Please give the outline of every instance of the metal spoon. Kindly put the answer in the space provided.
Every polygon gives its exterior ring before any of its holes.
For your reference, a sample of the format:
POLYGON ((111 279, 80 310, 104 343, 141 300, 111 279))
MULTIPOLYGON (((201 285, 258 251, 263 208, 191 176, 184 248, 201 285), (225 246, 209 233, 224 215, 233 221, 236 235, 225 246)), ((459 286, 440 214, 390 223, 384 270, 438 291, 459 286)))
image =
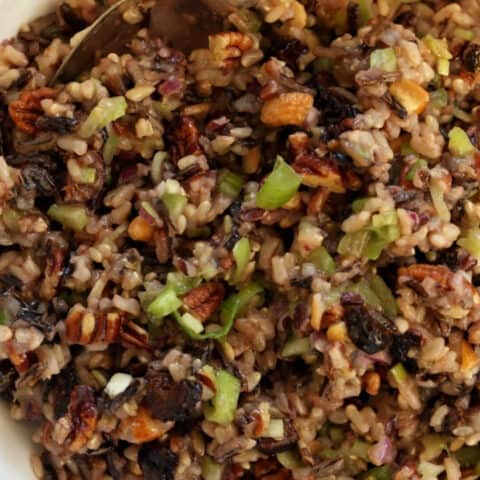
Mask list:
MULTIPOLYGON (((197 48, 205 48, 208 44, 208 35, 222 31, 224 26, 224 16, 233 10, 227 0, 157 0, 150 13, 150 30, 153 35, 160 36, 166 40, 175 48, 187 54, 197 48)), ((130 6, 138 4, 140 0, 119 0, 92 24, 85 36, 68 56, 59 68, 50 82, 51 86, 58 82, 67 82, 73 80, 93 66, 99 57, 110 52, 120 53, 143 25, 133 25, 123 21, 123 14, 130 6)))

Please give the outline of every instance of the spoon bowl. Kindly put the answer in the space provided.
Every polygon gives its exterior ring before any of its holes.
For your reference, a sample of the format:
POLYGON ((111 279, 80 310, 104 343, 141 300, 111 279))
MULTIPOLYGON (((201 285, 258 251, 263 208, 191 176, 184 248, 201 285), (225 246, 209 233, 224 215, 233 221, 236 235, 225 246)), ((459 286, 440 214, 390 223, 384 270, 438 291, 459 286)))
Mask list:
MULTIPOLYGON (((149 27, 152 34, 163 38, 177 49, 189 54, 193 49, 207 47, 209 34, 222 31, 224 24, 224 16, 233 10, 226 0, 157 0, 155 4, 150 11, 150 18, 149 27)), ((93 66, 98 58, 107 53, 121 53, 125 46, 146 23, 133 24, 126 22, 123 17, 128 8, 139 4, 142 0, 119 0, 92 24, 80 42, 67 57, 51 80, 50 84, 72 81, 93 66)))

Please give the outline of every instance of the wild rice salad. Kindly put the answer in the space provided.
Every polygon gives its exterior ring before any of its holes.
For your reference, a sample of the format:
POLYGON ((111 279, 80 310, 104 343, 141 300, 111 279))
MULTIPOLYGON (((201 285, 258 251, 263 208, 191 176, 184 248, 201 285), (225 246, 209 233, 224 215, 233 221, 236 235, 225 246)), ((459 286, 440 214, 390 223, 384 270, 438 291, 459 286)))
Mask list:
MULTIPOLYGON (((236 0, 224 33, 210 35, 209 48, 196 50, 187 57, 142 27, 122 55, 110 53, 75 82, 48 87, 50 78, 82 33, 112 1, 66 0, 50 16, 38 19, 0 46, 1 149, 0 164, 0 392, 10 402, 12 417, 36 424, 34 439, 44 452, 31 460, 35 474, 42 479, 186 480, 475 479, 480 473, 480 263, 480 1, 350 0, 236 0)), ((148 25, 148 2, 123 14, 126 22, 148 25)))

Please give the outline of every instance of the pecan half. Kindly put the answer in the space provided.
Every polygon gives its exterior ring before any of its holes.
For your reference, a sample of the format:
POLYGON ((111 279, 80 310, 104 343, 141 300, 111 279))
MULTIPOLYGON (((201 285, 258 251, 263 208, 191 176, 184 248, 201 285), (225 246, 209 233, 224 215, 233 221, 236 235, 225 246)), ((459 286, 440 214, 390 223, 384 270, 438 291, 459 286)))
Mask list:
POLYGON ((120 332, 123 321, 123 316, 118 312, 102 312, 94 313, 80 306, 74 306, 70 311, 65 321, 66 329, 66 336, 68 341, 73 344, 87 345, 98 343, 105 343, 109 344, 117 341, 120 335, 120 332))
POLYGON ((72 425, 72 431, 69 437, 70 443, 69 449, 74 452, 77 452, 83 448, 93 436, 96 427, 98 412, 93 388, 85 385, 79 385, 74 388, 70 397, 69 414, 72 425))
POLYGON ((302 176, 303 183, 311 187, 323 187, 334 193, 344 193, 346 189, 345 183, 338 165, 333 161, 326 158, 321 158, 313 153, 304 153, 297 156, 292 167, 302 176))
POLYGON ((181 158, 185 156, 199 154, 203 153, 202 149, 199 142, 200 138, 200 134, 198 129, 193 120, 189 117, 183 116, 173 125, 172 142, 171 152, 173 161, 175 163, 181 158))
POLYGON ((47 87, 43 87, 36 90, 25 91, 20 95, 19 99, 11 102, 9 106, 9 113, 17 128, 26 133, 33 135, 39 131, 37 124, 37 121, 43 113, 43 110, 41 106, 41 101, 46 98, 52 98, 56 95, 56 90, 47 87))
POLYGON ((191 290, 183 299, 184 304, 193 316, 194 316, 199 320, 203 322, 209 318, 219 307, 225 295, 225 288, 221 283, 215 282, 210 282, 201 285, 191 290))
POLYGON ((125 344, 129 346, 134 346, 140 348, 147 349, 151 349, 150 345, 148 332, 138 325, 132 321, 129 321, 128 323, 122 326, 120 333, 120 340, 125 344))

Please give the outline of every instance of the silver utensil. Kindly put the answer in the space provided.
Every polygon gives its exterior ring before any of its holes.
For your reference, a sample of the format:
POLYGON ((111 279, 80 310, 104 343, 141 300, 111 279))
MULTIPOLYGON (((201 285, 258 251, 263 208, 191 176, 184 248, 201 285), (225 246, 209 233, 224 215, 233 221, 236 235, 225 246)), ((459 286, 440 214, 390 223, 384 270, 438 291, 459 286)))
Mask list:
MULTIPOLYGON (((233 10, 227 0, 157 0, 150 13, 150 30, 153 35, 161 36, 175 48, 187 54, 194 49, 208 46, 208 35, 223 30, 225 16, 233 10)), ((110 52, 120 53, 144 24, 132 25, 123 20, 123 14, 131 6, 139 3, 139 0, 119 0, 91 25, 84 37, 68 56, 59 68, 50 82, 51 86, 58 82, 65 82, 73 80, 93 66, 99 57, 110 52)))

